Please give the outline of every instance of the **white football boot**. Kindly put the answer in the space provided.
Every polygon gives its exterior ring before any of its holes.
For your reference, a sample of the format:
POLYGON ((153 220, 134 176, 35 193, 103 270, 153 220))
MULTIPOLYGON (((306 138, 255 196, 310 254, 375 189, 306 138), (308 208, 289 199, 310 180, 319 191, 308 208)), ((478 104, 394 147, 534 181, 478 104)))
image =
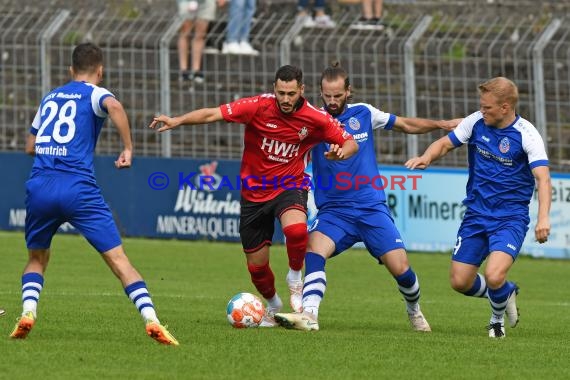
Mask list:
POLYGON ((293 329, 305 331, 319 331, 319 326, 318 321, 314 314, 307 312, 303 312, 301 313, 279 313, 275 314, 275 320, 282 326, 288 329, 293 329))
POLYGON ((431 332, 431 328, 420 309, 418 308, 417 312, 412 313, 408 313, 408 315, 412 328, 416 331, 427 332, 431 332))

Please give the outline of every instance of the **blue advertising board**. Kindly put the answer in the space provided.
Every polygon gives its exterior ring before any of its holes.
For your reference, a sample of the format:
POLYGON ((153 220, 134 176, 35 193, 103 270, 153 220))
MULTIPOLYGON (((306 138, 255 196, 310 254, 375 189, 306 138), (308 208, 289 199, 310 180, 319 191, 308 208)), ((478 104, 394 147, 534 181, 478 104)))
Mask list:
MULTIPOLYGON (((239 241, 239 216, 240 210, 239 169, 240 163, 236 161, 222 161, 175 159, 135 158, 133 168, 121 170, 114 169, 114 157, 95 157, 95 168, 97 179, 106 200, 112 210, 121 233, 126 236, 131 236, 239 241), (223 178, 229 179, 220 187, 218 182, 223 178)), ((3 200, 0 207, 0 229, 23 229, 25 221, 25 182, 29 175, 33 159, 23 154, 9 154, 1 153, 0 163, 7 173, 9 179, 8 183, 0 188, 0 196, 3 200)), ((64 232, 73 230, 72 226, 66 224, 60 229, 64 232)))
MULTIPOLYGON (((121 232, 125 236, 232 241, 239 242, 240 185, 239 174, 240 162, 224 160, 165 159, 157 158, 135 158, 132 169, 116 170, 113 163, 116 157, 95 157, 96 176, 121 232)), ((461 203, 465 195, 467 169, 450 169, 430 168, 424 171, 410 171, 404 168, 379 166, 382 181, 395 222, 403 237, 408 249, 414 251, 451 251, 455 242, 456 234, 465 210, 461 203)), ((535 193, 530 205, 531 224, 521 252, 539 257, 570 258, 570 174, 552 173, 553 201, 550 215, 552 228, 548 243, 540 245, 534 241, 534 226, 536 222, 537 202, 535 193)), ((8 230, 23 229, 25 221, 25 186, 32 164, 32 157, 17 153, 0 153, 0 162, 7 179, 0 189, 0 229, 8 230)), ((316 216, 316 209, 310 195, 309 200, 309 223, 316 216)), ((274 242, 283 242, 283 235, 276 223, 274 242)), ((59 229, 64 232, 73 232, 73 227, 66 223, 59 229)))

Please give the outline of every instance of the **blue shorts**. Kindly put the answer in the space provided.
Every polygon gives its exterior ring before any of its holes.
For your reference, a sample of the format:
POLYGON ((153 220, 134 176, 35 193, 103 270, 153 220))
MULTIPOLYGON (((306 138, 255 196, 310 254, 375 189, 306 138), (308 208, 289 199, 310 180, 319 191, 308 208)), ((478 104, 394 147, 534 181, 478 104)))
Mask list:
POLYGON ((401 236, 395 225, 388 206, 384 203, 380 203, 373 208, 359 209, 351 209, 331 207, 319 210, 317 214, 316 218, 310 227, 308 232, 319 231, 332 239, 335 244, 335 250, 333 257, 339 254, 351 247, 356 243, 363 242, 370 254, 374 257, 378 259, 387 252, 400 248, 405 249, 401 236))
POLYGON ((25 236, 28 249, 46 249, 50 247, 52 238, 61 224, 68 222, 78 230, 98 252, 102 253, 121 245, 121 239, 111 212, 104 200, 96 183, 76 175, 59 174, 57 175, 42 175, 31 178, 26 183, 26 213, 25 236))
POLYGON ((528 215, 518 216, 513 216, 508 219, 497 219, 487 216, 475 214, 468 211, 465 216, 459 229, 455 247, 452 256, 452 260, 455 261, 474 265, 479 267, 491 252, 496 251, 504 252, 512 256, 514 261, 519 253, 528 230, 529 219, 528 215))

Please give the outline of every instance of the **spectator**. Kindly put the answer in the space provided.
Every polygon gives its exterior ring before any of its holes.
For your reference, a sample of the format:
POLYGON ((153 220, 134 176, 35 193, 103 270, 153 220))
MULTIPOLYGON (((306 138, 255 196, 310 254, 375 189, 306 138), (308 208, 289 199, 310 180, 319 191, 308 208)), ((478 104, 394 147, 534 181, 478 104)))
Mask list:
POLYGON ((178 51, 180 74, 180 80, 187 81, 191 80, 195 83, 200 84, 204 83, 204 75, 201 69, 202 61, 202 57, 205 45, 205 39, 208 29, 209 23, 215 19, 217 6, 220 7, 225 4, 225 0, 193 0, 189 1, 185 0, 177 0, 178 5, 179 15, 185 19, 179 32, 178 45, 178 51), (189 70, 188 60, 189 52, 189 38, 193 28, 191 70, 189 70))
POLYGON ((249 39, 252 20, 256 10, 256 0, 230 0, 227 30, 226 41, 223 46, 222 53, 227 54, 241 54, 258 56, 259 52, 251 46, 249 39))
POLYGON ((309 14, 308 6, 309 0, 298 0, 297 8, 298 8, 297 20, 302 20, 303 26, 308 27, 335 28, 336 24, 330 17, 329 15, 325 14, 325 0, 315 0, 314 9, 314 20, 311 14, 309 14))
POLYGON ((351 29, 366 30, 380 30, 384 29, 384 24, 382 20, 383 8, 383 0, 362 0, 362 14, 358 21, 355 24, 351 25, 351 29))

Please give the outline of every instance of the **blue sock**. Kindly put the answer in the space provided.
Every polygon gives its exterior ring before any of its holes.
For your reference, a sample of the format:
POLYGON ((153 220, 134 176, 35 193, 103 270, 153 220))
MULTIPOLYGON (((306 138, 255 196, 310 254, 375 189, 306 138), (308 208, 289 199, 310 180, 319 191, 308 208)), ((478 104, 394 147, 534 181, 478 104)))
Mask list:
POLYGON ((37 314, 37 307, 39 300, 40 293, 43 287, 44 281, 44 277, 39 273, 34 272, 30 272, 22 275, 22 289, 23 315, 31 311, 35 317, 37 314))
POLYGON ((477 272, 476 277, 473 285, 470 289, 463 293, 464 295, 468 296, 484 298, 488 298, 488 290, 486 282, 484 276, 477 272))
POLYGON ((125 287, 125 292, 135 305, 139 311, 142 317, 146 321, 150 320, 152 321, 159 322, 154 307, 151 297, 146 287, 145 282, 141 280, 133 283, 125 287))
POLYGON ((312 252, 308 252, 305 256, 305 274, 303 292, 303 310, 318 316, 318 310, 326 289, 325 258, 312 252))
POLYGON ((506 310, 507 301, 510 295, 514 288, 514 285, 510 282, 505 282, 504 285, 497 289, 488 288, 488 296, 489 300, 492 310, 491 323, 495 323, 499 322, 503 323, 505 308, 506 310))
POLYGON ((408 313, 414 313, 418 311, 419 307, 418 303, 420 296, 420 289, 419 282, 415 273, 410 266, 407 271, 402 274, 398 276, 393 276, 398 284, 398 287, 400 292, 406 301, 408 313))

